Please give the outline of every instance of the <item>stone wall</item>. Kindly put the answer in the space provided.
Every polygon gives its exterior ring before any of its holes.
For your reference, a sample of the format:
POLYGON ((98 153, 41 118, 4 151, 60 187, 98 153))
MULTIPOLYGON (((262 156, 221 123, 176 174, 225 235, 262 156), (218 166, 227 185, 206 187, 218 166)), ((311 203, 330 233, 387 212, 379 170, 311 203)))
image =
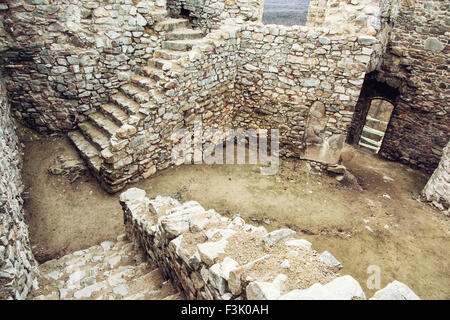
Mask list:
POLYGON ((448 18, 450 4, 445 1, 402 1, 399 10, 397 21, 391 33, 389 48, 379 69, 378 81, 383 82, 400 91, 400 96, 387 131, 380 154, 389 159, 403 162, 412 166, 431 172, 436 168, 442 155, 442 151, 450 138, 449 124, 450 120, 450 76, 448 68, 449 54, 448 35, 450 30, 448 18))
POLYGON ((37 285, 36 278, 38 274, 37 264, 31 252, 28 234, 28 228, 25 222, 22 207, 23 201, 21 195, 23 188, 21 177, 21 156, 20 143, 16 134, 14 123, 11 116, 9 103, 5 86, 0 73, 0 188, 0 299, 25 299, 32 287, 37 285))
POLYGON ((239 21, 261 21, 263 12, 264 0, 206 0, 202 1, 198 0, 167 0, 167 5, 172 15, 178 16, 177 15, 188 12, 191 20, 194 25, 199 27, 208 33, 212 29, 216 29, 221 26, 226 19, 235 19, 239 21))
MULTIPOLYGON (((281 229, 268 233, 264 227, 256 227, 246 223, 241 217, 225 218, 212 209, 206 211, 197 201, 189 201, 183 204, 169 197, 157 197, 151 200, 147 198, 144 190, 133 188, 121 194, 120 200, 123 210, 127 237, 135 243, 155 266, 159 268, 167 279, 190 300, 341 300, 366 299, 365 293, 358 282, 349 275, 341 276, 336 272, 343 266, 329 252, 325 251, 319 255, 308 241, 296 238, 296 232, 289 229, 281 229)), ((420 299, 404 284, 394 281, 385 288, 377 292, 372 299, 420 299)))
POLYGON ((450 214, 449 210, 450 206, 450 141, 444 149, 443 154, 438 167, 434 172, 424 189, 422 195, 426 201, 430 202, 436 207, 442 211, 448 216, 450 214))
POLYGON ((183 128, 192 132, 193 121, 201 121, 204 126, 221 129, 232 128, 259 128, 280 129, 282 156, 301 156, 307 159, 337 164, 347 129, 351 121, 355 105, 358 99, 368 63, 371 57, 374 38, 347 36, 336 34, 327 29, 300 27, 266 26, 259 23, 238 25, 225 25, 209 34, 201 44, 194 46, 189 55, 179 62, 181 69, 161 74, 160 85, 164 87, 151 111, 144 119, 139 121, 126 133, 119 132, 111 141, 110 148, 101 153, 105 160, 102 172, 112 190, 120 190, 129 182, 134 182, 172 164, 171 157, 172 148, 180 140, 170 138, 175 129, 183 128))
POLYGON ((149 176, 157 170, 161 170, 173 164, 171 156, 173 146, 179 142, 179 138, 173 138, 172 134, 178 129, 186 129, 193 134, 194 121, 201 121, 204 126, 215 128, 223 128, 231 123, 233 114, 232 95, 237 69, 237 59, 239 42, 237 27, 225 26, 208 35, 202 44, 195 45, 189 54, 179 62, 183 68, 169 72, 160 74, 159 85, 163 87, 159 92, 154 91, 155 103, 144 119, 137 121, 131 131, 124 133, 119 132, 112 138, 110 148, 101 153, 106 161, 102 172, 110 189, 118 191, 127 184, 149 176))
POLYGON ((120 85, 125 84, 124 73, 138 68, 153 56, 153 51, 160 43, 160 39, 145 32, 145 28, 165 15, 153 1, 112 0, 107 2, 82 0, 72 1, 61 1, 56 5, 52 0, 18 0, 0 4, 0 60, 6 71, 7 85, 14 113, 25 120, 33 127, 39 130, 64 130, 73 129, 78 121, 84 119, 84 115, 95 110, 99 104, 108 100, 110 94, 115 93, 120 85))
POLYGON ((239 68, 236 84, 236 125, 244 127, 280 128, 282 151, 286 156, 300 156, 313 160, 335 163, 339 160, 339 155, 328 150, 341 148, 354 111, 373 50, 374 37, 347 35, 322 27, 287 27, 271 25, 265 26, 258 24, 245 24, 242 28, 239 68))

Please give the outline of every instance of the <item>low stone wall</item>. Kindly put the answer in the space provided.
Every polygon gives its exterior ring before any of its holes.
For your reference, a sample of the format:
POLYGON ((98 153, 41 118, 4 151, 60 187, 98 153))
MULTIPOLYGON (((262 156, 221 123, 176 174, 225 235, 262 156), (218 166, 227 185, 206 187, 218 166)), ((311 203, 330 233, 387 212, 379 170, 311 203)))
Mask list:
MULTIPOLYGON (((192 201, 181 204, 172 198, 159 196, 151 200, 145 197, 145 191, 133 188, 121 194, 120 199, 124 214, 124 221, 127 235, 163 273, 188 299, 229 300, 265 300, 342 299, 347 300, 367 298, 357 281, 350 276, 341 276, 336 272, 343 266, 327 251, 319 255, 306 240, 295 238, 295 232, 289 229, 281 229, 268 233, 264 227, 255 227, 246 223, 238 216, 232 219, 225 218, 213 210, 205 210, 199 203, 192 201)), ((396 282, 379 291, 373 298, 410 299, 419 299, 406 285, 396 282)))
POLYGON ((160 46, 161 39, 145 32, 145 27, 153 25, 159 17, 154 11, 160 8, 152 1, 113 0, 107 2, 96 0, 61 1, 57 5, 51 0, 28 1, 18 0, 0 4, 0 62, 5 67, 8 91, 15 114, 29 123, 32 127, 42 131, 50 130, 54 131, 73 129, 78 121, 83 120, 85 114, 92 112, 121 86, 126 83, 124 73, 142 67, 153 55, 154 49, 160 46))
POLYGON ((449 209, 450 211, 450 141, 444 149, 443 154, 438 167, 434 172, 424 189, 422 193, 423 196, 426 201, 430 202, 448 216, 450 214, 449 209))
POLYGON ((37 285, 37 279, 38 272, 37 265, 30 248, 28 232, 28 228, 24 219, 22 207, 23 201, 21 195, 23 188, 21 177, 21 158, 20 143, 16 134, 14 124, 10 112, 10 107, 5 86, 0 76, 0 299, 25 299, 32 287, 37 285))
POLYGON ((242 21, 261 21, 263 12, 264 0, 206 0, 202 1, 196 0, 167 0, 167 6, 173 15, 178 16, 182 11, 182 9, 189 12, 190 18, 193 24, 208 32, 221 26, 226 19, 236 19, 242 21))

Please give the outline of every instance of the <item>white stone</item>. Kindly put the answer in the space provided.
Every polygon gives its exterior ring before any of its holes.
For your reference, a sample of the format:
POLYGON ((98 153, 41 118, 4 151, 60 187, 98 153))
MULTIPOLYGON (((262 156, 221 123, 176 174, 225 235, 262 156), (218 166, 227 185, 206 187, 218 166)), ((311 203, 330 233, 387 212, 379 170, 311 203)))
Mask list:
POLYGON ((225 249, 227 245, 227 241, 224 239, 222 239, 216 242, 208 242, 200 244, 197 245, 197 247, 200 257, 203 262, 209 266, 213 265, 218 257, 220 255, 225 253, 225 249))
POLYGON ((129 291, 129 288, 127 284, 121 284, 121 285, 114 287, 113 290, 114 293, 123 296, 127 295, 129 291))
POLYGON ((275 244, 279 241, 283 239, 288 237, 292 237, 296 235, 296 232, 290 229, 280 229, 275 231, 274 231, 267 234, 263 237, 263 240, 265 244, 269 246, 275 244))
POLYGON ((176 218, 171 218, 161 219, 161 225, 166 233, 166 236, 170 239, 172 239, 189 230, 189 223, 185 218, 181 217, 174 217, 176 218))
POLYGON ((200 214, 192 217, 189 222, 190 231, 194 233, 199 232, 205 229, 205 228, 209 223, 209 219, 207 215, 208 214, 200 214))
POLYGON ((103 249, 106 250, 107 250, 113 247, 114 246, 114 242, 109 241, 105 241, 100 244, 103 249))
POLYGON ((136 188, 131 188, 121 194, 120 196, 120 200, 121 202, 136 201, 144 201, 146 194, 146 193, 144 190, 136 188))
POLYGON ((63 274, 63 273, 57 270, 55 270, 51 272, 43 276, 45 277, 43 278, 55 280, 60 279, 63 274))
POLYGON ((281 264, 281 268, 288 269, 290 269, 290 261, 288 259, 284 259, 281 264))
POLYGON ((279 298, 281 294, 281 286, 283 282, 287 280, 287 276, 280 274, 272 283, 268 282, 264 282, 256 281, 250 283, 246 288, 246 295, 248 300, 275 300, 279 298))
POLYGON ((322 285, 318 282, 307 289, 301 290, 294 290, 280 297, 280 300, 352 300, 356 298, 365 299, 365 295, 359 283, 353 278, 347 275, 336 279, 325 285, 322 285))
POLYGON ((226 257, 222 262, 220 265, 222 273, 222 277, 226 280, 229 280, 229 275, 232 270, 236 269, 239 265, 236 261, 229 257, 226 257))
POLYGON ((290 247, 295 247, 302 248, 307 250, 311 250, 312 249, 312 245, 309 241, 302 239, 295 239, 291 240, 287 240, 285 244, 290 247))
POLYGON ((260 282, 256 281, 250 283, 246 288, 246 294, 248 300, 275 300, 279 298, 281 294, 279 288, 273 284, 268 282, 260 282))
POLYGON ((85 271, 78 270, 70 275, 67 281, 67 287, 70 288, 76 288, 80 287, 81 283, 80 285, 81 280, 85 277, 86 273, 85 271))
POLYGON ((92 285, 77 291, 74 293, 74 297, 77 299, 89 298, 91 297, 93 293, 97 292, 105 288, 107 286, 103 283, 96 283, 92 285))
POLYGON ((220 234, 222 237, 222 239, 227 239, 236 234, 236 231, 231 229, 210 229, 205 232, 205 234, 208 239, 212 239, 216 234, 220 234))
POLYGON ((387 285, 386 287, 376 292, 373 297, 368 300, 421 300, 408 286, 400 282, 395 280, 387 285))

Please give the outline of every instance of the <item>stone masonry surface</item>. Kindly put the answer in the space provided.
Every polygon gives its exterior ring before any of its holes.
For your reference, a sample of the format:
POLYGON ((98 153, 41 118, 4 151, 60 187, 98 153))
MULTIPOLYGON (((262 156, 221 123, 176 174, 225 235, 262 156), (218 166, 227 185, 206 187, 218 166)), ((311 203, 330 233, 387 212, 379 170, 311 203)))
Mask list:
MULTIPOLYGON (((154 1, 110 0, 106 1, 70 0, 14 0, 0 3, 0 60, 4 69, 5 85, 1 84, 1 168, 0 275, 1 297, 21 299, 26 297, 35 280, 38 271, 29 247, 28 233, 21 209, 20 152, 11 117, 12 113, 40 131, 70 131, 68 135, 106 191, 115 192, 172 164, 171 151, 181 139, 170 135, 177 129, 184 128, 193 131, 194 122, 201 121, 204 127, 220 128, 268 128, 281 130, 281 154, 329 164, 338 164, 342 146, 356 112, 357 103, 366 80, 378 81, 399 94, 391 98, 395 108, 381 151, 382 156, 430 171, 435 169, 441 157, 441 163, 424 191, 425 198, 439 208, 448 211, 448 149, 441 153, 449 138, 448 16, 448 3, 444 1, 350 0, 312 0, 306 27, 261 25, 263 0, 158 0, 154 1)), ((219 262, 208 244, 195 238, 181 239, 181 231, 191 227, 190 210, 205 212, 197 203, 175 204, 169 199, 159 199, 171 203, 175 220, 163 218, 148 231, 136 217, 125 214, 126 225, 140 245, 155 248, 168 247, 169 257, 157 250, 146 250, 166 276, 174 280, 190 298, 282 297, 286 276, 273 273, 271 277, 230 285, 227 270, 236 264, 253 267, 235 257, 219 262), (208 269, 189 278, 183 268, 193 267, 183 252, 187 241, 199 245, 200 265, 208 269)), ((333 281, 344 281, 352 290, 346 298, 363 297, 352 279, 340 277, 328 282, 335 274, 322 268, 314 252, 304 251, 313 263, 311 275, 318 274, 317 283, 304 283, 289 293, 288 297, 328 292, 332 296, 333 281)), ((207 238, 223 249, 236 232, 244 236, 247 228, 251 236, 269 243, 281 235, 290 235, 287 230, 269 235, 245 225, 228 227, 230 223, 242 224, 241 220, 226 221, 216 213, 208 211, 207 218, 195 222, 192 231, 212 219, 218 224, 228 224, 224 230, 206 234, 207 238)), ((390 296, 394 289, 399 297, 405 297, 403 286, 393 282, 380 297, 390 296)), ((223 136, 213 139, 206 135, 201 141, 206 147, 221 142, 223 136)), ((294 260, 281 262, 287 270, 294 260)), ((165 214, 165 210, 154 209, 152 214, 165 214)), ((274 262, 269 257, 258 264, 274 262)))
POLYGON ((189 17, 193 24, 208 32, 219 27, 228 19, 236 19, 239 21, 261 21, 263 12, 264 2, 263 0, 167 0, 167 6, 172 15, 179 15, 182 10, 189 12, 189 17))
POLYGON ((10 111, 10 107, 4 83, 0 76, 0 299, 25 299, 32 287, 36 287, 37 283, 36 278, 38 274, 37 264, 32 254, 29 241, 28 228, 24 219, 22 207, 23 201, 21 195, 23 188, 21 176, 21 146, 15 131, 14 123, 10 111))
POLYGON ((0 53, 2 64, 6 67, 8 92, 16 115, 24 119, 35 128, 42 130, 63 130, 73 129, 78 121, 83 120, 87 114, 95 110, 101 102, 107 102, 110 94, 114 94, 120 85, 125 83, 122 77, 122 73, 140 66, 151 57, 159 39, 146 32, 145 28, 166 15, 166 11, 160 8, 166 4, 162 1, 141 1, 136 4, 131 0, 93 1, 84 0, 74 1, 64 1, 34 0, 23 1, 19 0, 0 4, 0 53))
POLYGON ((108 191, 114 192, 139 179, 169 166, 171 149, 177 141, 171 141, 170 134, 177 128, 190 128, 195 120, 219 129, 229 126, 248 128, 254 127, 281 129, 281 154, 330 163, 337 163, 367 72, 375 71, 383 81, 399 88, 400 94, 381 152, 384 156, 429 170, 436 167, 448 137, 448 74, 446 65, 447 49, 443 44, 447 26, 438 27, 433 19, 442 15, 447 5, 440 1, 416 2, 389 0, 311 1, 307 27, 264 26, 260 24, 263 1, 148 1, 114 0, 106 2, 78 0, 55 5, 46 0, 30 1, 16 0, 0 6, 1 58, 6 68, 8 89, 15 114, 40 130, 66 130, 79 127, 70 136, 94 172, 108 191), (425 23, 427 27, 405 30, 412 22, 416 26, 425 23), (416 43, 412 48, 406 34, 410 34, 416 43), (169 18, 181 14, 188 18, 169 18))
MULTIPOLYGON (((159 196, 151 200, 147 198, 144 190, 132 188, 120 195, 120 202, 123 208, 125 226, 127 235, 162 272, 165 278, 170 280, 189 299, 226 300, 257 299, 270 300, 283 299, 290 300, 319 299, 342 300, 365 299, 366 297, 359 283, 349 275, 341 276, 337 273, 342 266, 327 250, 320 255, 313 249, 308 241, 295 238, 296 232, 289 229, 281 229, 268 233, 264 227, 255 227, 246 223, 238 216, 232 219, 223 217, 213 210, 205 210, 197 201, 191 201, 181 204, 172 198, 159 196)), ((406 285, 396 281, 376 293, 372 299, 420 299, 406 285)))
POLYGON ((128 83, 121 86, 119 92, 110 97, 110 103, 100 105, 99 112, 90 114, 87 122, 80 122, 80 131, 68 134, 108 191, 113 192, 120 190, 128 183, 147 177, 171 164, 171 150, 178 140, 171 139, 171 133, 180 128, 191 129, 194 121, 199 120, 206 126, 222 129, 230 126, 246 128, 254 127, 282 129, 282 153, 289 156, 303 155, 308 159, 334 163, 339 160, 339 153, 373 51, 372 46, 379 41, 374 37, 340 34, 326 28, 264 26, 260 24, 240 23, 237 19, 224 21, 222 26, 206 34, 201 30, 190 28, 186 19, 170 19, 154 23, 152 29, 161 41, 161 47, 155 48, 153 56, 140 70, 128 74, 128 83), (326 73, 332 74, 332 79, 327 79, 326 73))
POLYGON ((446 1, 401 1, 396 22, 391 32, 388 49, 383 58, 383 63, 378 69, 377 77, 379 81, 399 90, 400 95, 395 103, 395 107, 380 153, 384 157, 432 172, 437 166, 443 154, 443 150, 450 138, 450 88, 449 59, 450 47, 448 43, 450 31, 450 19, 448 13, 450 9, 450 3, 446 1))
POLYGON ((450 141, 444 149, 442 157, 438 167, 435 171, 432 176, 429 180, 422 193, 425 199, 430 202, 436 207, 441 210, 447 215, 450 215, 449 209, 450 207, 450 141))
POLYGON ((41 276, 39 280, 39 289, 32 292, 28 299, 41 300, 178 300, 183 298, 182 294, 178 293, 169 282, 164 280, 159 269, 155 268, 151 261, 146 261, 142 254, 136 251, 133 245, 122 234, 115 242, 106 241, 84 250, 77 251, 57 259, 48 261, 40 266, 41 276))

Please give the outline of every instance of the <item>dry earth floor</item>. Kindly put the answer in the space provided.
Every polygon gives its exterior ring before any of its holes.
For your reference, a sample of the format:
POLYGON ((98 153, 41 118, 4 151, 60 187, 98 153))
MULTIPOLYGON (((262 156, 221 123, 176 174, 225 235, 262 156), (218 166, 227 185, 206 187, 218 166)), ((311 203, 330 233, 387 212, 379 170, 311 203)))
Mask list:
MULTIPOLYGON (((344 266, 341 274, 350 274, 360 282, 369 297, 375 292, 365 286, 370 275, 366 268, 375 265, 381 269, 381 287, 395 279, 407 284, 423 299, 450 299, 450 220, 430 206, 417 200, 419 193, 427 181, 427 175, 398 163, 391 162, 351 149, 347 152, 343 163, 357 178, 364 191, 359 191, 355 186, 342 184, 332 177, 309 170, 303 161, 282 161, 280 171, 274 176, 259 175, 259 167, 254 165, 225 165, 219 166, 193 165, 168 169, 134 186, 145 189, 150 197, 158 195, 169 195, 182 201, 195 200, 201 203, 206 209, 213 208, 220 213, 231 217, 238 213, 245 219, 264 226, 270 230, 286 227, 296 230, 299 236, 312 242, 314 249, 320 252, 328 249, 344 266)), ((30 229, 32 246, 37 259, 41 262, 112 239, 123 232, 122 212, 118 200, 119 194, 109 195, 101 189, 94 178, 88 174, 72 183, 62 176, 52 176, 47 171, 58 154, 77 158, 76 151, 65 137, 57 136, 45 137, 23 128, 19 132, 25 147, 23 176, 26 187, 25 210, 30 229)))

